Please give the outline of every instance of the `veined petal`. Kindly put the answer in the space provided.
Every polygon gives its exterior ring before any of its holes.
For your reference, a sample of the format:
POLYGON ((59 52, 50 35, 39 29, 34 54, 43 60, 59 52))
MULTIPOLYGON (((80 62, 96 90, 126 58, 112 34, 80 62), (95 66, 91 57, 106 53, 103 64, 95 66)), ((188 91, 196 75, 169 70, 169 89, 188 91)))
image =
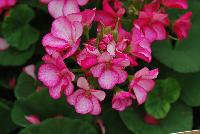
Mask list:
POLYGON ((101 88, 105 89, 109 89, 107 90, 114 88, 114 86, 118 83, 118 79, 119 77, 117 73, 109 69, 106 69, 101 75, 98 80, 99 84, 100 84, 101 88))
POLYGON ((103 101, 104 100, 106 95, 104 91, 100 90, 97 90, 91 89, 91 94, 95 96, 99 101, 103 101))
POLYGON ((87 4, 89 0, 77 0, 78 4, 81 6, 83 6, 87 4))
POLYGON ((86 114, 92 111, 93 109, 93 105, 92 101, 88 98, 87 98, 83 95, 79 95, 77 98, 76 102, 75 107, 76 112, 82 114, 86 114))
POLYGON ((98 99, 93 96, 91 98, 91 99, 93 106, 93 108, 91 112, 90 113, 90 114, 95 115, 99 115, 101 112, 101 107, 98 100, 96 100, 98 99))
POLYGON ((52 17, 57 18, 65 15, 63 13, 63 9, 65 1, 65 0, 52 0, 48 5, 48 10, 52 17))
POLYGON ((71 95, 67 97, 67 102, 71 105, 75 105, 77 97, 85 92, 83 89, 79 89, 77 90, 71 95))
POLYGON ((104 63, 103 63, 93 66, 90 70, 94 77, 98 77, 97 78, 101 76, 102 72, 105 70, 106 66, 104 63))
POLYGON ((77 13, 80 12, 79 6, 78 5, 77 0, 65 0, 65 3, 63 9, 64 15, 66 16, 73 13, 77 13))
POLYGON ((44 85, 49 87, 53 87, 57 85, 57 84, 60 80, 61 79, 59 75, 59 71, 56 66, 55 66, 51 64, 46 64, 42 65, 39 69, 38 77, 41 82, 43 82, 44 85))
POLYGON ((89 84, 85 77, 79 77, 77 81, 77 86, 80 88, 88 90, 90 88, 89 85, 89 84))
POLYGON ((135 84, 133 88, 133 90, 135 94, 137 100, 140 105, 144 103, 147 97, 147 93, 146 92, 143 88, 136 84, 135 84))

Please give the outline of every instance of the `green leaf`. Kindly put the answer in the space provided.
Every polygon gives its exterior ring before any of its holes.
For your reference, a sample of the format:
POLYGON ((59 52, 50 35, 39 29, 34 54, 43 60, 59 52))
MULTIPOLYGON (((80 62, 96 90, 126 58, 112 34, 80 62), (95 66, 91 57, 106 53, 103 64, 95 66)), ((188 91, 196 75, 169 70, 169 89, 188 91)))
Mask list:
POLYGON ((148 114, 152 115, 153 116, 158 119, 162 119, 162 118, 166 117, 170 109, 170 103, 173 103, 179 98, 181 89, 179 84, 175 79, 171 78, 168 78, 164 80, 157 80, 156 85, 153 91, 149 93, 147 101, 145 103, 145 108, 148 114))
POLYGON ((37 81, 35 80, 30 76, 23 72, 19 75, 19 76, 17 80, 17 83, 14 90, 15 95, 17 98, 26 97, 28 96, 35 91, 36 91, 37 85, 37 81))
POLYGON ((79 118, 87 120, 85 121, 89 121, 91 120, 91 116, 84 115, 80 115, 76 114, 72 108, 68 106, 67 105, 66 101, 66 97, 63 96, 62 98, 58 100, 54 100, 50 97, 47 89, 42 89, 41 91, 37 92, 34 93, 25 98, 21 98, 16 101, 13 109, 12 110, 12 118, 15 123, 21 126, 25 126, 29 125, 29 123, 25 118, 25 116, 31 115, 35 115, 39 117, 42 120, 49 119, 47 118, 52 118, 58 116, 66 116, 70 118, 79 118))
POLYGON ((0 65, 5 66, 17 66, 25 64, 27 61, 28 60, 31 58, 34 53, 35 49, 35 47, 32 47, 27 50, 25 51, 17 51, 16 49, 10 48, 4 51, 1 51, 0 54, 0 65))
POLYGON ((199 59, 200 55, 199 50, 200 52, 199 37, 200 26, 199 28, 200 20, 199 16, 198 18, 199 12, 200 1, 188 1, 190 6, 190 9, 188 10, 192 10, 193 14, 192 19, 192 27, 189 33, 189 34, 188 38, 182 41, 176 43, 176 44, 175 48, 173 48, 171 43, 168 40, 156 43, 153 46, 153 53, 156 59, 170 68, 171 68, 176 71, 182 73, 187 73, 196 72, 200 71, 200 61, 199 59))
POLYGON ((97 134, 97 133, 93 126, 87 123, 80 120, 73 120, 66 118, 59 119, 59 118, 57 119, 49 119, 43 122, 39 125, 32 125, 26 128, 19 133, 20 134, 97 134))
POLYGON ((11 109, 10 106, 5 103, 1 100, 0 103, 0 133, 3 134, 8 134, 16 128, 16 127, 12 121, 11 119, 10 112, 11 109))
POLYGON ((3 35, 10 45, 10 46, 14 47, 19 50, 25 50, 27 49, 38 40, 39 36, 39 35, 38 31, 29 25, 29 23, 34 17, 34 12, 31 8, 26 5, 21 4, 21 5, 16 6, 16 7, 11 9, 10 14, 8 17, 6 17, 2 25, 2 29, 3 35))
POLYGON ((169 113, 165 119, 161 120, 159 125, 150 125, 144 122, 144 111, 140 108, 131 108, 122 113, 120 113, 120 115, 123 121, 130 130, 136 134, 166 134, 184 131, 187 130, 187 131, 192 129, 193 118, 192 109, 184 104, 179 102, 180 103, 173 104, 173 105, 169 113))
POLYGON ((183 74, 179 73, 178 73, 174 71, 169 68, 165 67, 163 64, 159 64, 155 66, 159 66, 160 74, 158 75, 162 78, 171 77, 177 78, 175 79, 180 83, 181 87, 181 97, 182 99, 187 105, 195 107, 198 106, 200 106, 200 84, 199 80, 200 76, 200 72, 196 73, 183 74))
POLYGON ((101 117, 102 121, 103 121, 106 133, 107 134, 133 134, 125 125, 121 119, 119 115, 119 112, 110 108, 110 104, 109 107, 105 107, 105 110, 104 108, 103 113, 101 117))

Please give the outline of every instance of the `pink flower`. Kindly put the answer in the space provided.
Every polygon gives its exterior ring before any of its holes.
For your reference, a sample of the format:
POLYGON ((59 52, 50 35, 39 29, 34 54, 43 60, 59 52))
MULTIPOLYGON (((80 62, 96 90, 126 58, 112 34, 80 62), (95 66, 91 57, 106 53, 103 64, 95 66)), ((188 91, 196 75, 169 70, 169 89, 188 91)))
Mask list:
POLYGON ((152 42, 156 40, 162 40, 166 39, 167 35, 165 28, 165 26, 168 26, 169 24, 168 14, 155 12, 148 12, 142 11, 139 13, 139 17, 138 19, 134 21, 134 25, 141 29, 144 34, 145 38, 148 39, 149 42, 152 42))
POLYGON ((40 119, 36 116, 34 115, 28 115, 30 116, 25 116, 25 118, 29 123, 34 124, 36 125, 41 123, 40 119))
POLYGON ((5 9, 9 9, 10 8, 16 4, 17 0, 0 0, 0 13, 5 9))
POLYGON ((77 86, 81 89, 76 90, 73 94, 68 97, 67 98, 67 102, 71 105, 75 106, 75 109, 77 113, 84 114, 88 114, 97 115, 101 113, 101 107, 99 101, 103 101, 106 95, 104 91, 92 89, 90 89, 88 81, 84 78, 86 77, 80 77, 77 82, 77 86))
POLYGON ((68 96, 72 94, 74 87, 72 81, 73 81, 75 77, 73 73, 69 71, 65 64, 60 56, 56 55, 51 56, 47 55, 43 57, 43 62, 44 60, 45 64, 41 65, 39 69, 38 78, 43 84, 49 88, 49 91, 50 95, 53 99, 57 99, 61 97, 61 93, 64 92, 65 95, 68 96))
POLYGON ((96 21, 101 23, 105 25, 106 26, 116 27, 115 26, 117 21, 121 19, 121 18, 124 14, 125 13, 125 9, 122 7, 122 3, 118 0, 116 0, 113 2, 110 0, 103 0, 103 10, 98 10, 96 11, 96 15, 95 19, 96 21), (113 5, 113 9, 110 5, 109 2, 112 2, 114 6, 113 5))
POLYGON ((35 70, 35 66, 36 65, 32 64, 30 65, 29 65, 23 68, 23 71, 34 79, 36 80, 35 70))
POLYGON ((50 14, 51 14, 52 17, 57 18, 62 16, 66 16, 70 14, 77 13, 79 13, 80 12, 79 5, 82 6, 86 5, 87 4, 89 0, 52 0, 48 5, 48 9, 50 14))
POLYGON ((132 94, 128 92, 124 91, 119 91, 121 92, 117 92, 114 96, 112 100, 112 108, 117 110, 119 111, 123 111, 132 104, 132 94))
POLYGON ((176 34, 179 40, 181 40, 187 38, 189 30, 190 30, 192 23, 191 25, 190 19, 192 15, 192 12, 189 12, 187 13, 182 16, 177 20, 176 21, 173 27, 173 30, 176 34))
POLYGON ((4 51, 8 49, 9 47, 9 45, 6 40, 0 37, 0 51, 4 51))
POLYGON ((134 77, 130 84, 130 88, 129 86, 130 91, 134 93, 137 100, 139 104, 143 104, 145 101, 147 97, 147 92, 151 91, 153 88, 155 84, 154 80, 153 79, 157 78, 158 72, 159 74, 158 69, 156 69, 149 71, 149 69, 145 67, 145 68, 142 69, 135 73, 134 77))
POLYGON ((54 21, 52 25, 51 32, 44 36, 42 43, 46 50, 49 55, 52 55, 52 53, 57 52, 61 53, 65 59, 66 58, 67 58, 75 53, 78 48, 80 44, 80 38, 83 32, 83 26, 80 22, 74 21, 70 21, 68 18, 64 17, 60 17, 54 21))
POLYGON ((170 8, 186 9, 188 8, 187 0, 162 0, 162 4, 167 7, 170 8))
POLYGON ((132 33, 131 48, 131 54, 134 55, 134 56, 144 60, 145 61, 149 63, 151 62, 152 57, 151 52, 152 52, 151 48, 151 44, 148 39, 146 39, 143 33, 139 28, 135 27, 132 29, 132 33))

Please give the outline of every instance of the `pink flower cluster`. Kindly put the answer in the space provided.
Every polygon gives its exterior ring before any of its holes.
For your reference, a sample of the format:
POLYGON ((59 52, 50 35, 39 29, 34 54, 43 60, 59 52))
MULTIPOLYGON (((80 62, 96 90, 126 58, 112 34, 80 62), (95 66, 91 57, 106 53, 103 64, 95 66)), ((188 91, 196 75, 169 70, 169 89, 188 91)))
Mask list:
MULTIPOLYGON (((119 111, 123 111, 132 104, 133 100, 137 100, 138 104, 140 105, 144 103, 148 94, 153 88, 155 84, 154 78, 155 80, 158 75, 158 69, 149 70, 146 66, 133 74, 127 72, 129 69, 139 65, 138 59, 150 63, 152 59, 152 54, 151 46, 154 41, 158 41, 166 39, 168 35, 166 28, 169 28, 171 21, 169 20, 168 15, 165 11, 166 8, 171 8, 186 9, 188 6, 186 0, 154 0, 150 3, 146 4, 142 9, 138 9, 138 18, 133 21, 133 27, 131 32, 124 31, 121 20, 126 11, 121 0, 102 0, 102 10, 90 9, 80 10, 80 6, 86 5, 89 1, 87 0, 40 0, 44 3, 48 3, 48 9, 51 16, 55 19, 52 24, 51 31, 43 37, 42 43, 47 53, 43 58, 44 64, 40 66, 38 77, 41 82, 49 89, 50 96, 55 99, 59 99, 64 92, 67 101, 70 105, 74 106, 77 113, 97 115, 101 113, 101 108, 100 103, 105 99, 107 90, 113 91, 112 108, 119 111), (69 69, 64 61, 70 58, 73 59, 80 66, 79 71, 83 74, 80 78, 75 78, 76 69, 69 69), (82 36, 89 35, 88 31, 83 31, 86 29, 90 29, 93 23, 98 23, 97 36, 86 41, 82 40, 82 36), (121 84, 126 84, 130 82, 127 86, 127 90, 119 88, 121 84), (77 81, 77 89, 74 85, 74 81, 77 81)), ((184 15, 172 24, 174 32, 180 40, 186 38, 191 25, 190 18, 193 13, 189 12, 184 15)))

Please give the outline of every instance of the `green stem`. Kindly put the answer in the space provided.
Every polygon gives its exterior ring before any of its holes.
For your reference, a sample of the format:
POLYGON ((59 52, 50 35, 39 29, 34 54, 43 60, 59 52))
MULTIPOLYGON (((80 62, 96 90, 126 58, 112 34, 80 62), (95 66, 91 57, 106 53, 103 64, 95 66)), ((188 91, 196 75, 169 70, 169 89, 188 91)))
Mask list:
POLYGON ((178 39, 177 38, 170 35, 168 35, 168 39, 169 38, 173 40, 178 41, 180 40, 178 39))

